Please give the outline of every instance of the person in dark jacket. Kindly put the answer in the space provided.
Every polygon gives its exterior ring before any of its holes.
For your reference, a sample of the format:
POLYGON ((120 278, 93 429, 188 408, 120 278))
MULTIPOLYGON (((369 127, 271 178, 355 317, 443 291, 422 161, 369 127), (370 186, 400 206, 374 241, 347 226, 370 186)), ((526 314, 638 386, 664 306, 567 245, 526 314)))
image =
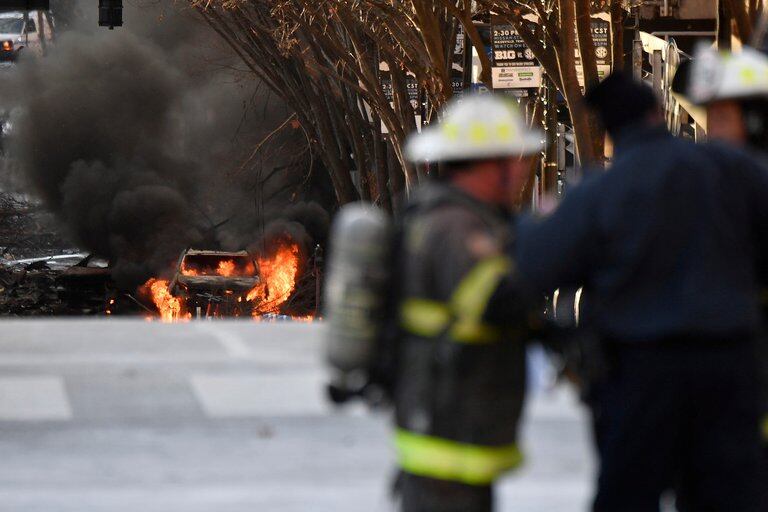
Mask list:
POLYGON ((394 396, 396 427, 394 435, 400 473, 399 490, 403 512, 490 512, 493 507, 493 484, 500 476, 520 464, 522 456, 516 441, 525 388, 525 309, 517 297, 513 263, 508 255, 508 213, 530 175, 530 155, 541 150, 541 136, 529 131, 516 107, 498 96, 469 96, 449 106, 440 125, 433 125, 411 138, 405 152, 412 161, 441 162, 443 178, 420 186, 411 197, 403 217, 395 276, 399 331, 394 396))
POLYGON ((540 292, 562 287, 583 287, 586 299, 581 308, 582 319, 602 340, 608 367, 593 396, 597 446, 600 463, 594 511, 659 511, 661 495, 672 488, 685 489, 677 506, 685 511, 765 511, 765 489, 759 457, 759 389, 755 339, 761 323, 758 296, 756 258, 764 253, 768 234, 768 174, 749 157, 725 146, 697 144, 671 136, 663 125, 659 107, 651 90, 621 74, 612 75, 586 94, 586 102, 595 110, 615 144, 614 162, 607 172, 593 174, 567 193, 559 207, 547 218, 522 220, 517 227, 516 257, 520 276, 530 290, 540 292))
MULTIPOLYGON (((706 109, 709 139, 725 142, 748 151, 757 159, 768 164, 768 56, 753 48, 744 46, 738 53, 720 52, 708 47, 699 48, 686 73, 680 72, 684 79, 680 83, 681 92, 706 109)), ((760 348, 761 352, 763 391, 762 395, 763 415, 761 421, 764 461, 768 469, 768 333, 764 327, 760 348)), ((762 305, 764 313, 768 308, 768 261, 761 261, 757 264, 763 279, 762 305)))

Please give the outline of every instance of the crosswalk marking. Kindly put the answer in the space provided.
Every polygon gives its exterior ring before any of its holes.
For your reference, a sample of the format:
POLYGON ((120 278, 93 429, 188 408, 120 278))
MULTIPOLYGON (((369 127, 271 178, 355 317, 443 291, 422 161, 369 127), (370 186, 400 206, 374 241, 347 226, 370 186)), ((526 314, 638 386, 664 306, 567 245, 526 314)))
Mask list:
POLYGON ((54 376, 9 376, 0 378, 0 420, 9 421, 35 421, 68 420, 72 419, 72 412, 62 379, 54 376))
POLYGON ((253 358, 253 352, 251 349, 239 335, 231 331, 221 329, 204 322, 199 322, 195 324, 197 329, 211 336, 219 342, 230 357, 238 359, 248 359, 253 358))
POLYGON ((323 396, 322 377, 319 372, 308 371, 288 377, 284 374, 280 375, 194 375, 191 379, 192 386, 199 402, 209 417, 229 417, 286 416, 323 414, 329 411, 323 396))

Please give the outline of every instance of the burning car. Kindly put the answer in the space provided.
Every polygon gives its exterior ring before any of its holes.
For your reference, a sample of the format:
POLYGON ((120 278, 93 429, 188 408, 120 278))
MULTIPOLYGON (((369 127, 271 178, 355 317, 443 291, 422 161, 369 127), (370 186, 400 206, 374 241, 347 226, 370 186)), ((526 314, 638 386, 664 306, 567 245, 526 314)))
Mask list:
POLYGON ((151 299, 163 321, 172 322, 194 318, 229 317, 249 316, 257 319, 263 316, 281 314, 282 308, 295 292, 300 264, 300 252, 298 244, 288 239, 271 244, 270 251, 255 258, 245 251, 227 252, 189 249, 183 252, 178 261, 173 278, 169 280, 152 278, 141 287, 141 293, 151 299))
POLYGON ((185 250, 179 259, 176 272, 168 287, 170 295, 182 299, 186 313, 198 318, 216 316, 236 316, 249 315, 253 308, 252 299, 248 297, 250 291, 257 287, 261 282, 258 263, 246 251, 234 252, 227 252, 196 250, 185 250))

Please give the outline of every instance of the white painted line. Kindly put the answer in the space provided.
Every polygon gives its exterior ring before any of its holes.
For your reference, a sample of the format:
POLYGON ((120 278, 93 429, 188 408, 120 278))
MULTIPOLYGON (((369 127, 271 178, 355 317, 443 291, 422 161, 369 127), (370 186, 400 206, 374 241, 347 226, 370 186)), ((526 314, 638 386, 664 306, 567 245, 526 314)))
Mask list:
POLYGON ((17 377, 0 377, 0 420, 9 421, 34 421, 67 420, 72 419, 72 410, 61 378, 52 376, 21 376, 17 377))
POLYGON ((329 408, 324 397, 322 372, 306 371, 289 376, 285 375, 195 375, 191 377, 191 386, 201 406, 208 416, 216 418, 311 415, 326 414, 329 408))
POLYGON ((214 338, 219 342, 230 357, 238 359, 252 359, 254 355, 252 350, 238 334, 224 329, 219 326, 215 327, 210 324, 202 322, 196 322, 197 329, 208 334, 214 338))

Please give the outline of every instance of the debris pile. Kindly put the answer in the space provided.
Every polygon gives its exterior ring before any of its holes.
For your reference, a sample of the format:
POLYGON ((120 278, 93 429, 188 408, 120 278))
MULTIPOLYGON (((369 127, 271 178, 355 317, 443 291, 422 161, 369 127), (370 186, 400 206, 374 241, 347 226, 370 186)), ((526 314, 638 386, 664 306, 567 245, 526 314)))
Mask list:
MULTIPOLYGON (((107 268, 100 267, 88 267, 88 257, 81 264, 70 267, 64 266, 65 258, 41 259, 30 262, 14 262, 10 265, 6 264, 0 267, 0 315, 7 316, 87 315, 105 314, 115 304, 118 297, 107 268)), ((78 257, 82 255, 74 255, 69 258, 78 257)))
POLYGON ((0 253, 5 260, 61 253, 64 248, 71 246, 62 236, 59 227, 52 214, 44 210, 39 203, 32 200, 23 194, 0 192, 0 253))

